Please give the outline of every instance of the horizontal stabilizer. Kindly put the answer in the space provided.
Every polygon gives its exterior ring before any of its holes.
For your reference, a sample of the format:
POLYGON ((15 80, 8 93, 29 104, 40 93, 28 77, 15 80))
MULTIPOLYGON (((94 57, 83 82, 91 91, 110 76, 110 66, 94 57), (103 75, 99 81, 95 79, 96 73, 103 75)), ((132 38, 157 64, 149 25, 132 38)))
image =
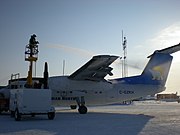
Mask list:
MULTIPOLYGON (((174 53, 178 51, 180 51, 180 43, 178 44, 173 46, 160 50, 156 50, 155 52, 166 54, 170 54, 174 53)), ((153 54, 151 54, 151 55, 146 58, 150 58, 153 54)))

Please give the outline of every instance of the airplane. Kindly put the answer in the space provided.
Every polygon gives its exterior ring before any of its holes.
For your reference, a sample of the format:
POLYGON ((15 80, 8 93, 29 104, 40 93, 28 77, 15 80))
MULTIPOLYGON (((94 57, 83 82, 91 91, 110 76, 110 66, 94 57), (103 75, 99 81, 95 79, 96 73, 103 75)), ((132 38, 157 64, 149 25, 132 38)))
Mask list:
MULTIPOLYGON (((78 112, 81 114, 86 114, 88 111, 87 106, 105 105, 117 103, 121 103, 123 101, 127 101, 135 99, 149 95, 152 95, 164 91, 166 87, 165 86, 173 57, 171 54, 176 52, 180 50, 180 43, 178 44, 161 50, 157 50, 151 55, 147 57, 150 59, 143 71, 140 75, 128 77, 111 79, 105 79, 106 75, 113 76, 112 72, 113 68, 109 66, 120 56, 106 55, 99 55, 95 56, 80 68, 70 75, 68 76, 57 76, 49 77, 48 72, 48 68, 47 63, 45 63, 44 74, 44 78, 39 78, 38 80, 43 83, 44 88, 48 88, 52 90, 52 102, 54 106, 69 106, 73 109, 76 109, 78 105, 78 112)), ((4 97, 9 98, 9 92, 11 88, 24 88, 26 82, 26 78, 17 79, 18 83, 12 81, 11 86, 0 90, 0 94, 3 94, 4 97)))
POLYGON ((78 110, 80 114, 84 114, 88 111, 86 106, 99 105, 103 105, 112 104, 135 99, 149 95, 153 95, 162 92, 167 88, 165 86, 173 57, 169 55, 180 50, 180 43, 178 44, 161 50, 157 50, 151 55, 147 57, 150 59, 146 66, 141 75, 134 76, 128 77, 111 79, 107 80, 105 78, 106 75, 113 75, 111 71, 113 68, 109 66, 120 56, 105 55, 101 55, 95 56, 83 66, 69 76, 58 76, 50 77, 48 83, 49 87, 52 91, 52 100, 55 105, 64 105, 71 106, 72 109, 76 109, 77 105, 79 106, 78 110))

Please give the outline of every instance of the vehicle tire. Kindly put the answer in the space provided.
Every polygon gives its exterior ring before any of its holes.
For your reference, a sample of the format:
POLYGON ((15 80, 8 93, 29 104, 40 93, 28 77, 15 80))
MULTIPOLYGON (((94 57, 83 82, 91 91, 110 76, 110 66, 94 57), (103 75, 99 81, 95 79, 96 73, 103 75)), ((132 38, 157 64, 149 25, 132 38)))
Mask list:
POLYGON ((21 115, 18 110, 17 108, 15 111, 15 119, 16 121, 20 121, 21 119, 21 115))
POLYGON ((79 109, 78 110, 80 114, 86 114, 87 112, 87 107, 85 106, 79 106, 79 109))
POLYGON ((49 112, 48 114, 48 118, 49 120, 53 120, 55 116, 55 112, 49 112))
POLYGON ((77 109, 77 105, 70 105, 70 108, 73 110, 77 109))

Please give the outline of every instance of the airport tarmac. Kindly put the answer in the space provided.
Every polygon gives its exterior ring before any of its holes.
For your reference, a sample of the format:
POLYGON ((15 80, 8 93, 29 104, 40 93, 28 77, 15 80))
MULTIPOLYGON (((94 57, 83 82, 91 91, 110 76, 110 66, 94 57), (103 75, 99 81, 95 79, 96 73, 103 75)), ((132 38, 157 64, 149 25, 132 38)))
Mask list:
POLYGON ((57 108, 56 116, 54 120, 48 120, 47 116, 42 115, 34 117, 27 116, 23 117, 22 121, 16 121, 12 118, 11 118, 9 114, 4 114, 0 115, 0 135, 180 135, 180 104, 173 102, 166 102, 144 101, 140 102, 135 102, 131 105, 117 105, 94 107, 89 107, 89 113, 81 115, 77 113, 76 110, 70 110, 67 108, 57 108))

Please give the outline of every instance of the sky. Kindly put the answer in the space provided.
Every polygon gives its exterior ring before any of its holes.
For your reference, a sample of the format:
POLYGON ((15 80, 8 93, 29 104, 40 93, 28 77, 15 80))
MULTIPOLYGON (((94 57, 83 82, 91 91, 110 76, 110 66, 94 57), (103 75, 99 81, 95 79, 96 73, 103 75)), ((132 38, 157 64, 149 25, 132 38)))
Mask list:
MULTIPOLYGON (((36 64, 36 76, 43 76, 43 71, 44 63, 48 61, 50 76, 57 76, 62 75, 62 64, 65 59, 65 74, 69 75, 91 59, 93 55, 103 54, 123 56, 121 36, 122 36, 122 30, 127 39, 127 58, 129 66, 128 69, 128 76, 140 74, 148 61, 147 56, 151 54, 154 50, 163 48, 177 44, 180 42, 180 11, 179 9, 180 1, 178 0, 99 0, 31 0, 0 0, 0 14, 1 18, 0 23, 0 39, 1 43, 0 56, 0 85, 6 85, 11 74, 20 73, 20 77, 27 77, 29 63, 23 59, 25 58, 25 47, 28 43, 30 37, 33 33, 37 35, 37 39, 40 43, 39 48, 38 60, 36 64), (133 66, 138 68, 130 68, 133 66)), ((174 57, 169 75, 166 92, 180 92, 180 84, 178 78, 180 78, 180 73, 178 68, 180 67, 180 51, 173 55, 174 57)), ((120 62, 116 62, 112 65, 114 68, 114 77, 121 77, 121 66, 120 62)))

